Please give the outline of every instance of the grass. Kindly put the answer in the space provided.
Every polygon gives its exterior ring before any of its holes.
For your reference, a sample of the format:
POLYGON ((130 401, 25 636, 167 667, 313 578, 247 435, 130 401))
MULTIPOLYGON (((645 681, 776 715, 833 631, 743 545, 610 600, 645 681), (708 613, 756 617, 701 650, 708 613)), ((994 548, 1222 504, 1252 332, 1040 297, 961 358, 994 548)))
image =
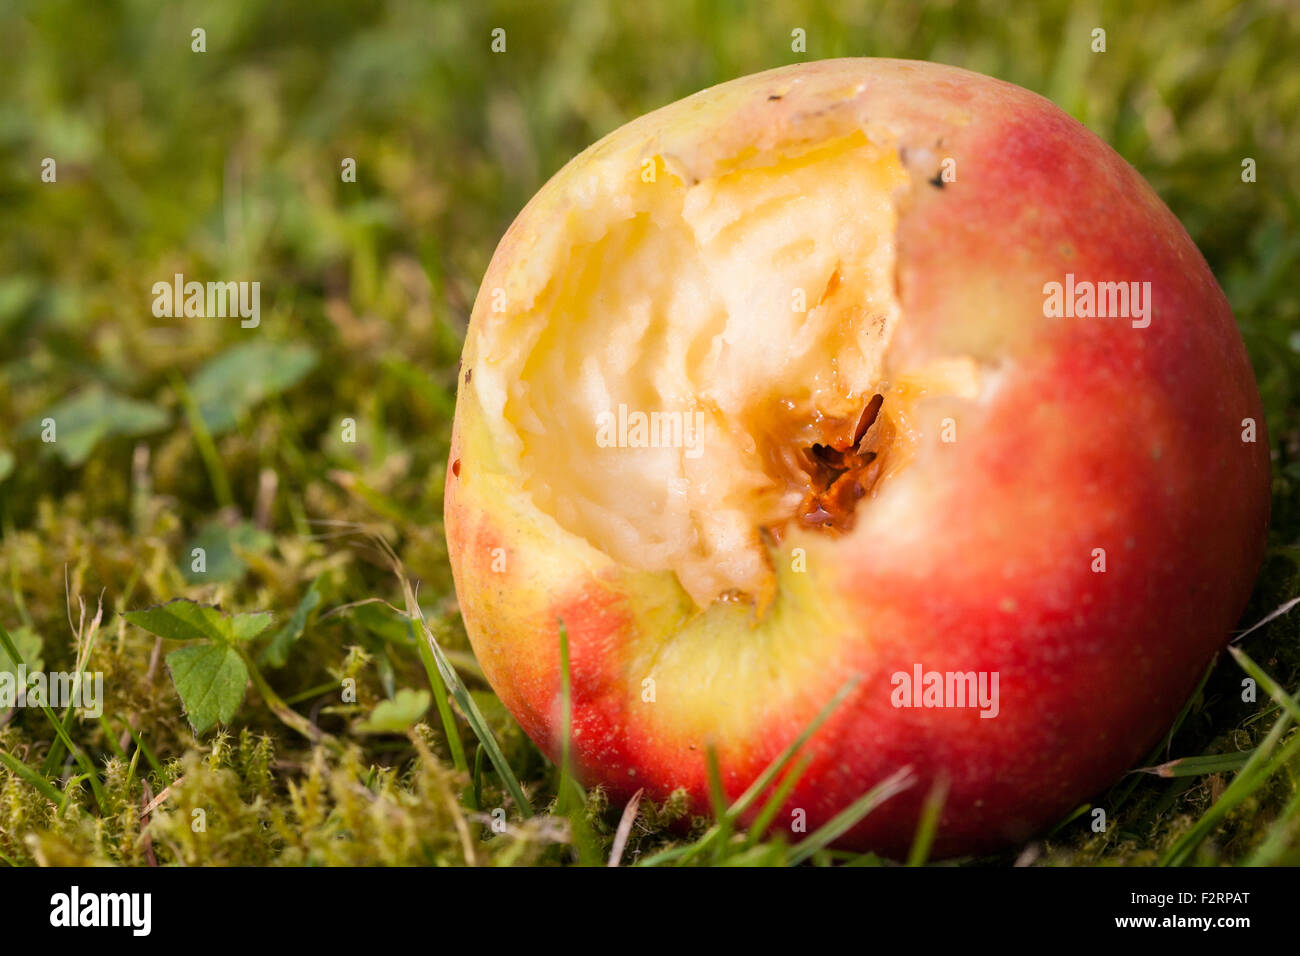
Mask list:
MULTIPOLYGON (((440 514, 459 347, 478 281, 503 230, 544 179, 583 147, 630 118, 720 80, 800 60, 848 54, 931 58, 992 74, 1049 95, 1133 162, 1187 226, 1230 298, 1260 381, 1275 469, 1271 546, 1242 628, 1300 595, 1300 231, 1300 128, 1300 15, 1276 2, 1040 3, 1007 14, 1003 3, 667 2, 636 5, 416 2, 86 4, 17 0, 0 9, 0 263, 0 621, 5 656, 103 672, 107 700, 98 720, 41 707, 0 711, 0 864, 352 864, 878 865, 880 859, 827 849, 832 837, 908 778, 889 780, 819 831, 784 839, 768 826, 805 764, 793 747, 740 799, 693 820, 679 796, 622 810, 544 759, 491 692, 467 647, 447 564, 440 514), (262 324, 252 332, 235 320, 154 318, 150 288, 176 274, 261 279, 262 324), (172 681, 167 654, 205 640, 248 671, 230 718, 196 735, 172 681), (178 598, 222 606, 216 632, 179 643, 127 622, 124 613, 178 598), (272 611, 271 627, 246 640, 221 628, 249 611, 272 611), (58 442, 39 440, 50 409, 58 409, 58 442), (495 26, 507 29, 507 53, 488 50, 495 26), (1107 52, 1089 52, 1093 28, 1107 30, 1107 52), (807 53, 790 51, 793 28, 806 30, 807 53), (103 595, 102 618, 73 612, 103 595), (1243 158, 1255 159, 1257 182, 1241 182, 1243 158), (40 181, 44 158, 56 160, 57 182, 40 181), (206 53, 191 52, 194 28, 206 30, 206 53), (356 183, 339 178, 347 157, 357 161, 356 183)), ((1085 805, 1032 844, 977 862, 1106 865, 1300 863, 1300 615, 1283 613, 1247 635, 1211 669, 1149 765, 1098 799, 1112 825, 1095 834, 1085 805), (1259 688, 1259 701, 1241 699, 1246 676, 1259 688)), ((943 794, 936 790, 907 862, 925 863, 943 794)))

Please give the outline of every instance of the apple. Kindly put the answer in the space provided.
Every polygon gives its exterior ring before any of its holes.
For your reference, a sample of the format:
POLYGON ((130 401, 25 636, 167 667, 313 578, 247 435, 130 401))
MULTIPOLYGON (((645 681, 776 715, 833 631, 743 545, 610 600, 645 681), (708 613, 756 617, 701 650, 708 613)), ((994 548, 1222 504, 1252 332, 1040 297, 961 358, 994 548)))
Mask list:
POLYGON ((1037 94, 954 67, 899 60, 841 59, 771 70, 711 88, 626 124, 577 156, 538 192, 503 237, 482 283, 464 346, 445 503, 447 537, 463 621, 488 680, 531 737, 554 758, 562 747, 560 622, 571 646, 572 756, 579 778, 619 799, 684 790, 707 813, 711 747, 727 797, 738 797, 843 687, 850 691, 803 747, 809 762, 773 826, 795 841, 903 767, 911 782, 844 835, 841 846, 905 854, 929 792, 946 785, 935 854, 976 854, 1025 840, 1112 784, 1160 739, 1241 614, 1263 555, 1270 502, 1270 465, 1257 386, 1227 301, 1192 240, 1139 174, 1086 128, 1037 94))

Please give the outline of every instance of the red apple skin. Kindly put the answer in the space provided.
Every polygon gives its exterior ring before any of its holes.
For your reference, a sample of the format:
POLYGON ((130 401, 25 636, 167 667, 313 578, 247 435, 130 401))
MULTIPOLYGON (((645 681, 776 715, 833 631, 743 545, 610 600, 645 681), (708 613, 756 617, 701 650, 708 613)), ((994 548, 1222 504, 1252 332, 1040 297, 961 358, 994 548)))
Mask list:
MULTIPOLYGON (((623 800, 642 787, 654 799, 684 787, 701 814, 709 808, 706 745, 716 747, 724 789, 733 799, 800 733, 851 675, 860 682, 805 747, 812 760, 776 821, 778 834, 803 812, 809 833, 892 772, 910 765, 917 782, 866 817, 839 845, 897 856, 907 853, 927 792, 941 779, 948 784, 933 855, 981 854, 1026 840, 1107 789, 1160 739, 1237 622, 1263 558, 1270 503, 1270 465, 1257 386, 1228 303, 1191 239, 1138 173, 1099 139, 1048 101, 1018 87, 949 67, 904 61, 836 60, 786 68, 738 80, 644 117, 573 161, 523 212, 498 249, 483 287, 522 288, 518 262, 537 254, 546 222, 566 209, 565 189, 593 163, 619 161, 619 135, 633 157, 651 140, 696 163, 860 123, 894 134, 913 179, 898 222, 897 292, 904 312, 892 350, 910 363, 959 352, 997 369, 998 385, 983 402, 917 413, 924 452, 862 508, 856 533, 839 541, 807 536, 810 593, 793 599, 809 623, 791 626, 779 674, 752 667, 723 675, 737 689, 734 703, 715 674, 701 674, 697 689, 678 678, 648 705, 641 694, 645 671, 628 648, 667 639, 647 608, 666 598, 657 578, 625 570, 503 493, 485 405, 469 375, 462 375, 446 493, 446 528, 460 603, 469 636, 492 685, 529 735, 552 757, 559 755, 559 619, 565 623, 571 651, 574 758, 581 778, 623 800), (1069 273, 1083 281, 1150 281, 1155 311, 1146 329, 1122 319, 1043 318, 1044 285, 1069 273), (927 670, 998 672, 998 717, 983 720, 975 709, 897 708, 891 704, 891 674, 927 670), (940 415, 956 417, 958 441, 941 445, 935 437, 940 415), (956 182, 931 184, 944 157, 955 159, 956 182), (1105 572, 1094 571, 1096 549, 1105 549, 1105 572), (1246 419, 1255 422, 1255 441, 1242 440, 1246 419)), ((470 328, 471 342, 498 321, 480 296, 470 328)), ((466 364, 487 360, 467 345, 466 364)))

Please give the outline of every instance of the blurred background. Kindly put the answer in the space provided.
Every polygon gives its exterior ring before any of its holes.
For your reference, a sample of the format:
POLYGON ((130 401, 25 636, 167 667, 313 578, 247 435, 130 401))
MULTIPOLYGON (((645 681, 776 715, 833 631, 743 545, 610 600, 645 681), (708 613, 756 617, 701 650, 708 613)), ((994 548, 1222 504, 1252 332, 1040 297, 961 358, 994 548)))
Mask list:
MULTIPOLYGON (((1253 606, 1263 612, 1295 592, 1296 493, 1300 475, 1300 232, 1300 7, 1292 0, 1132 2, 721 2, 581 3, 270 0, 258 2, 0 0, 0 621, 55 663, 72 659, 65 595, 104 596, 106 614, 182 596, 289 617, 314 591, 304 649, 274 677, 283 697, 298 701, 352 666, 362 678, 361 709, 422 677, 400 627, 377 611, 319 619, 323 608, 395 592, 383 564, 330 539, 327 522, 355 522, 385 535, 402 555, 471 679, 475 672, 457 621, 441 526, 441 502, 460 342, 482 273, 502 232, 537 188, 579 150, 632 118, 712 84, 770 67, 839 55, 924 58, 988 73, 1046 95, 1105 139, 1149 180, 1198 243, 1231 301, 1261 382, 1276 465, 1274 549, 1253 606), (189 280, 260 280, 262 324, 252 331, 235 319, 154 317, 152 285, 179 272, 189 280), (188 555, 204 546, 209 568, 195 576, 188 555), (58 421, 58 442, 40 441, 44 418, 58 421), (1093 29, 1106 30, 1106 52, 1092 53, 1093 29), (1255 160, 1256 183, 1242 183, 1243 159, 1255 160), (356 160, 355 183, 340 178, 344 160, 356 160), (505 52, 491 50, 495 28, 505 30, 505 52), (41 180, 46 158, 55 160, 56 182, 41 180), (356 421, 356 442, 344 441, 344 419, 356 421), (793 30, 804 30, 806 50, 792 51, 793 30)), ((106 667, 122 673, 117 710, 152 728, 161 769, 195 744, 172 697, 158 702, 124 675, 144 671, 152 644, 117 622, 106 667)), ((66 835, 68 858, 129 852, 66 835)), ((38 746, 48 732, 26 715, 3 732, 38 746)), ((1233 732, 1231 714, 1199 723, 1200 745, 1233 732)), ((275 736, 275 720, 254 709, 247 724, 275 736)), ((536 769, 542 760, 514 739, 515 757, 536 769)), ((512 731, 499 706, 490 714, 509 742, 512 731)), ((1283 662, 1298 667, 1293 629, 1283 662)))

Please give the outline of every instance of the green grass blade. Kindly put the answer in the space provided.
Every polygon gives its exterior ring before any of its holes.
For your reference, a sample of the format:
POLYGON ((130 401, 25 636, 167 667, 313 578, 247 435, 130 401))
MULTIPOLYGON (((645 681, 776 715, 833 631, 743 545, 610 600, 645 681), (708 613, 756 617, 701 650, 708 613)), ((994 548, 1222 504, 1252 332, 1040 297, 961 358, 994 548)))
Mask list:
POLYGON ((107 717, 102 712, 97 721, 104 735, 108 747, 116 757, 125 762, 129 759, 122 748, 117 741, 117 737, 114 733, 107 717))
POLYGON ((58 737, 88 778, 96 803, 102 815, 106 801, 106 796, 93 764, 83 750, 74 743, 63 726, 58 717, 48 705, 43 703, 39 705, 58 737))
POLYGON ((927 860, 937 832, 939 822, 948 791, 948 783, 946 777, 936 780, 926 798, 913 842, 906 863, 910 868, 924 865, 927 860))
POLYGON ((143 754, 151 769, 161 778, 165 777, 164 769, 144 740, 142 734, 127 723, 127 729, 136 745, 138 752, 143 754))
POLYGON ((669 848, 637 861, 634 865, 640 867, 655 867, 672 863, 683 862, 697 854, 700 850, 700 843, 697 842, 689 845, 669 848))
POLYGON ((1293 715, 1300 712, 1295 701, 1269 676, 1240 649, 1231 646, 1230 652, 1244 671, 1266 689, 1283 710, 1264 739, 1251 753, 1245 764, 1213 805, 1173 844, 1160 861, 1161 866, 1181 865, 1187 861, 1196 848, 1226 817, 1230 812, 1243 802, 1296 754, 1300 752, 1300 735, 1295 735, 1275 757, 1270 756, 1293 722, 1293 715))
POLYGON ((409 633, 416 646, 430 683, 444 732, 455 768, 461 773, 468 775, 469 771, 468 765, 456 722, 449 703, 447 690, 432 653, 426 641, 421 641, 415 631, 414 622, 408 616, 407 623, 409 633))
POLYGON ((229 508, 233 506, 233 496, 228 476, 214 440, 187 385, 179 374, 173 373, 170 377, 174 389, 181 403, 188 423, 194 436, 195 442, 209 476, 217 501, 221 508, 229 508))
POLYGON ((559 621, 559 648, 561 668, 560 674, 561 686, 561 744, 560 777, 557 793, 556 813, 560 815, 567 815, 570 809, 571 794, 572 726, 571 673, 567 629, 563 621, 559 621))
MULTIPOLYGON (((811 737, 824 723, 860 681, 860 677, 854 676, 844 683, 807 726, 768 766, 729 808, 725 814, 731 827, 769 787, 811 737)), ((655 866, 671 862, 685 862, 712 846, 722 835, 723 829, 720 823, 716 823, 692 845, 685 847, 677 847, 652 855, 637 863, 641 866, 655 866)))
POLYGON ((1253 751, 1246 751, 1233 753, 1204 755, 1177 759, 1155 766, 1139 768, 1131 772, 1149 774, 1165 778, 1177 778, 1238 771, 1247 763, 1253 751))
POLYGON ((1093 805, 1090 803, 1085 803, 1076 807, 1054 825, 1047 832, 1046 837, 1049 839, 1061 832, 1071 823, 1090 811, 1093 805))
POLYGON ((724 857, 733 832, 733 818, 729 811, 722 781, 716 748, 711 742, 706 745, 706 761, 709 796, 715 819, 716 834, 711 840, 714 850, 713 857, 715 861, 719 861, 724 857))
MULTIPOLYGON (((1182 865, 1201 842, 1229 813, 1259 787, 1276 768, 1267 758, 1291 724, 1290 714, 1282 714, 1261 743, 1252 753, 1251 757, 1216 801, 1197 822, 1173 844, 1160 861, 1161 866, 1182 865)), ((1289 747, 1283 751, 1285 755, 1294 748, 1289 747)), ((1300 743, 1300 735, 1292 743, 1300 743)))
POLYGON ((796 846, 790 860, 791 866, 801 863, 846 833, 871 812, 889 799, 913 786, 915 780, 910 766, 896 771, 859 798, 796 846))
POLYGON ((421 625, 429 648, 434 658, 437 670, 479 741, 483 746, 498 775, 524 816, 532 816, 533 810, 516 776, 510 767, 477 705, 425 622, 421 618, 421 625))
POLYGON ((12 772, 24 780, 62 810, 66 807, 67 795, 58 791, 48 780, 40 775, 5 751, 0 750, 0 762, 12 772))
MULTIPOLYGON (((1219 660, 1218 654, 1203 671, 1194 691, 1188 696, 1175 720, 1159 743, 1144 759, 1144 765, 1150 765, 1159 760, 1162 753, 1167 754, 1173 739, 1188 717, 1195 703, 1200 697, 1219 660)), ((1108 797, 1107 802, 1111 809, 1112 814, 1129 799, 1141 782, 1141 777, 1134 775, 1125 775, 1121 782, 1115 785, 1108 797)))
POLYGON ((1300 721, 1300 704, 1282 688, 1280 684, 1255 663, 1246 653, 1236 646, 1229 646, 1228 650, 1240 667, 1264 689, 1274 701, 1278 704, 1296 721, 1300 721))
POLYGON ((569 640, 566 626, 560 620, 559 633, 561 668, 561 712, 562 716, 560 776, 555 813, 569 820, 571 840, 578 857, 578 864, 584 866, 600 866, 603 862, 593 833, 586 817, 587 794, 572 772, 572 683, 569 640))
POLYGON ((127 770, 127 774, 125 782, 125 786, 128 791, 134 782, 136 778, 141 750, 137 747, 133 752, 129 760, 127 770))
POLYGON ((1272 825, 1264 838, 1244 862, 1243 866, 1254 867, 1276 866, 1283 862, 1283 858, 1300 831, 1300 790, 1297 790, 1272 825))
POLYGON ((763 838, 775 817, 785 803, 793 789, 811 762, 811 754, 800 754, 793 767, 781 778, 749 828, 743 847, 746 851, 753 847, 763 838))
MULTIPOLYGON (((80 699, 83 676, 93 650, 98 631, 98 622, 102 613, 102 601, 94 624, 90 627, 84 654, 77 662, 69 700, 66 704, 60 719, 64 732, 64 736, 68 735, 75 710, 71 701, 80 699)), ((52 773, 62 758, 60 750, 61 742, 57 740, 51 748, 44 769, 46 773, 52 773)))
POLYGON ((774 779, 790 762, 812 736, 839 706, 860 681, 860 677, 855 676, 846 681, 824 706, 809 724, 778 756, 735 802, 729 810, 734 819, 747 811, 749 807, 771 784, 774 779))
MULTIPOLYGON (((106 798, 94 767, 84 751, 75 745, 60 719, 48 705, 42 702, 39 707, 54 730, 58 741, 70 753, 88 776, 96 803, 102 813, 106 798)), ((11 661, 18 662, 22 660, 10 636, 0 624, 0 643, 11 661)), ((48 769, 45 774, 50 775, 48 769)))

